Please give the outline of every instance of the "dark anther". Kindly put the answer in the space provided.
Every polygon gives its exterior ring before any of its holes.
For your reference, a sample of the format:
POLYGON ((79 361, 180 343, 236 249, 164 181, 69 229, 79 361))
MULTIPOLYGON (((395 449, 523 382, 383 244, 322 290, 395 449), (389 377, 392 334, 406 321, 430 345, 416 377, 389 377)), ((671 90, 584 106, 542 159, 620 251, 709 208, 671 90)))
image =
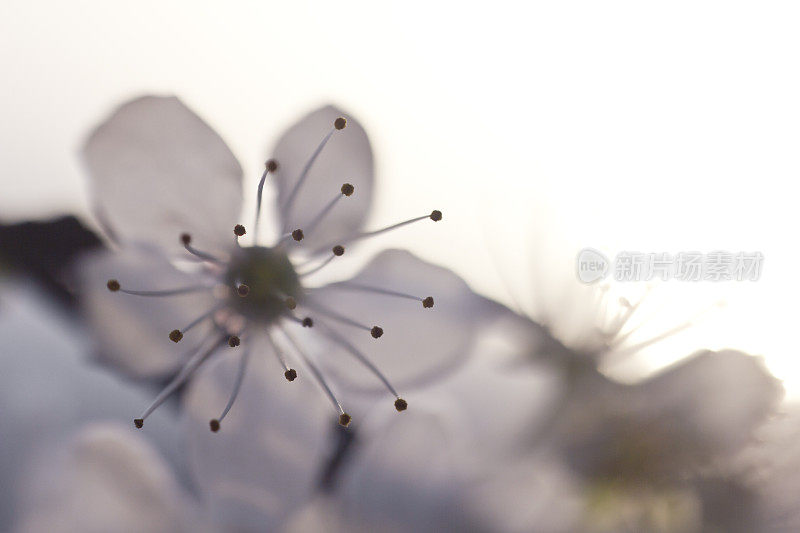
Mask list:
POLYGON ((136 428, 141 429, 143 426, 143 419, 137 419, 134 419, 134 424, 136 428))
POLYGON ((292 238, 296 241, 300 241, 304 238, 304 234, 302 230, 301 229, 297 229, 292 232, 292 238))
POLYGON ((241 297, 245 297, 249 294, 250 290, 249 286, 245 284, 240 284, 237 288, 237 294, 241 297))
POLYGON ((305 317, 302 321, 302 326, 305 327, 313 327, 313 320, 309 317, 305 317))
POLYGON ((169 339, 174 342, 177 343, 183 338, 183 334, 180 330, 174 329, 176 330, 172 330, 169 334, 169 339))
POLYGON ((121 287, 119 282, 115 279, 112 279, 107 281, 107 287, 111 292, 115 292, 119 291, 121 287))
POLYGON ((332 250, 334 255, 337 256, 341 256, 343 255, 345 251, 344 247, 340 245, 335 245, 332 250))
POLYGON ((295 380, 297 377, 297 373, 295 369, 287 369, 289 370, 285 371, 284 375, 287 380, 291 382, 295 380))
POLYGON ((431 212, 430 216, 431 220, 438 222, 442 219, 442 212, 438 210, 435 210, 431 212))
POLYGON ((209 423, 210 429, 213 432, 218 432, 220 428, 220 424, 219 420, 215 419, 211 419, 209 423))
POLYGON ((246 234, 246 230, 244 226, 240 224, 237 224, 234 228, 234 234, 240 237, 246 234))
POLYGON ((231 347, 235 347, 239 346, 241 342, 239 337, 237 336, 230 336, 228 339, 228 345, 231 347))
POLYGON ((350 415, 346 413, 342 413, 339 417, 338 421, 341 426, 345 427, 349 426, 350 423, 352 419, 350 415))
POLYGON ((398 398, 394 403, 395 409, 399 412, 405 411, 408 407, 408 406, 407 402, 403 399, 402 398, 398 398))
POLYGON ((266 160, 265 167, 267 171, 272 172, 276 171, 278 167, 278 164, 276 160, 272 159, 271 159, 267 161, 266 160))
POLYGON ((341 130, 345 128, 347 123, 346 119, 343 117, 339 117, 334 121, 334 125, 337 130, 341 130))
POLYGON ((372 327, 370 332, 372 337, 376 339, 380 338, 383 334, 383 330, 382 328, 378 326, 373 326, 375 327, 372 327))
POLYGON ((180 237, 181 242, 185 245, 189 245, 191 242, 191 235, 187 233, 183 233, 180 237))
POLYGON ((287 297, 285 301, 286 306, 291 310, 295 309, 297 305, 296 300, 292 297, 287 297))
POLYGON ((346 183, 342 185, 341 189, 341 193, 346 196, 351 196, 354 192, 354 187, 352 184, 346 183))
POLYGON ((426 308, 432 308, 434 305, 434 301, 433 297, 429 296, 422 300, 423 307, 426 308))

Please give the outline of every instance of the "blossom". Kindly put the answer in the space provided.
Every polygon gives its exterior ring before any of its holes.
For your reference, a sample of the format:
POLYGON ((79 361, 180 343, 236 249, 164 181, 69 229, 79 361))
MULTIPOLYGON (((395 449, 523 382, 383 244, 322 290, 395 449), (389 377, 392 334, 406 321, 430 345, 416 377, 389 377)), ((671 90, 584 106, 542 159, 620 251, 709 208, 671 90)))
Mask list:
POLYGON ((101 354, 133 375, 153 377, 178 371, 174 378, 134 423, 140 428, 151 413, 211 358, 236 359, 237 371, 226 400, 219 401, 217 417, 209 414, 211 431, 217 432, 234 403, 255 357, 271 354, 286 382, 311 376, 337 411, 339 424, 347 426, 352 419, 339 400, 341 390, 388 391, 398 412, 409 407, 398 389, 438 377, 456 367, 471 338, 472 326, 495 307, 472 293, 458 277, 400 250, 384 250, 351 279, 318 286, 313 281, 316 274, 350 250, 356 242, 422 220, 441 221, 442 213, 436 210, 378 230, 363 231, 373 189, 373 156, 365 131, 353 118, 330 106, 316 110, 291 127, 278 141, 257 185, 257 207, 250 233, 240 221, 242 168, 219 136, 176 98, 146 96, 123 104, 89 136, 83 151, 95 197, 98 220, 119 250, 90 259, 81 269, 90 306, 88 311, 100 338, 101 354), (270 246, 263 246, 259 231, 263 190, 268 181, 277 187, 277 209, 280 231, 270 246), (101 283, 108 287, 105 294, 97 290, 101 283))
MULTIPOLYGON (((550 415, 531 422, 526 448, 508 467, 513 477, 488 486, 512 482, 518 495, 534 491, 538 481, 517 474, 543 454, 558 458, 573 480, 571 492, 581 500, 571 530, 590 531, 658 531, 735 530, 743 525, 719 507, 745 505, 746 495, 725 488, 744 479, 720 476, 742 451, 753 443, 759 429, 777 412, 783 392, 780 382, 768 372, 762 359, 731 348, 715 351, 700 348, 651 375, 619 380, 613 372, 634 354, 647 355, 650 346, 695 325, 696 315, 647 339, 639 333, 654 326, 638 317, 651 295, 647 289, 634 301, 616 295, 616 286, 587 287, 572 279, 556 285, 558 299, 542 309, 540 322, 522 317, 513 325, 521 355, 539 370, 557 376, 561 384, 550 400, 550 415)), ((536 526, 535 518, 523 516, 512 507, 496 501, 487 507, 519 530, 536 526)))
MULTIPOLYGON (((2 499, 0 503, 0 531, 36 532, 45 531, 165 531, 164 516, 178 513, 178 502, 167 496, 184 491, 166 485, 176 485, 171 471, 179 460, 176 453, 179 441, 175 413, 169 409, 160 411, 149 421, 155 430, 145 436, 135 434, 135 429, 118 425, 131 409, 147 400, 148 392, 91 363, 88 357, 87 331, 74 315, 65 313, 31 281, 0 276, 0 336, 4 341, 0 356, 3 371, 0 375, 0 426, 4 427, 0 451, 0 472, 2 499), (73 442, 96 442, 92 428, 105 427, 116 422, 117 438, 106 444, 128 459, 147 459, 143 462, 129 462, 127 473, 121 463, 109 469, 116 461, 94 462, 96 448, 73 454, 73 442), (163 505, 143 505, 143 489, 152 490, 154 501, 164 501, 163 505), (124 521, 125 513, 112 513, 112 502, 114 511, 128 509, 137 514, 138 521, 124 521), (131 450, 147 449, 146 454, 129 456, 131 450), (72 460, 79 460, 81 468, 71 469, 77 464, 72 460), (114 487, 114 497, 105 491, 114 487), (104 490, 88 490, 99 485, 104 490), (128 441, 129 445, 120 446, 120 441, 128 441)), ((198 530, 187 526, 186 531, 198 530)))

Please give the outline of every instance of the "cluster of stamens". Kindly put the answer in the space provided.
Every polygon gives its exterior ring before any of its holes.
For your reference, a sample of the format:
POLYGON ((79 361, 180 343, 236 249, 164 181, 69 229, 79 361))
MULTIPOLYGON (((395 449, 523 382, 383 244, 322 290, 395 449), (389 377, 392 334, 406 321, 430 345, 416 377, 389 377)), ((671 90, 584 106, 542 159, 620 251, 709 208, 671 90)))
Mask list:
MULTIPOLYGON (((187 354, 188 359, 181 369, 134 423, 137 428, 142 428, 146 418, 187 380, 193 372, 224 345, 242 351, 237 376, 227 404, 220 415, 209 422, 211 431, 217 432, 238 396, 250 353, 250 330, 266 331, 266 340, 282 367, 286 381, 291 382, 298 378, 298 371, 288 365, 284 354, 291 350, 303 362, 338 412, 338 423, 346 427, 352 420, 335 396, 319 368, 309 357, 283 324, 293 322, 317 331, 327 340, 348 352, 377 377, 395 398, 394 405, 398 412, 406 411, 408 405, 378 368, 359 350, 326 323, 330 320, 367 331, 373 339, 380 339, 385 332, 380 325, 366 325, 332 310, 305 301, 304 295, 315 289, 304 287, 301 281, 321 270, 336 258, 345 255, 345 244, 334 245, 329 256, 308 270, 298 273, 288 257, 298 246, 288 247, 289 238, 301 244, 306 232, 313 233, 317 226, 339 200, 354 195, 355 187, 349 183, 343 183, 334 200, 327 204, 306 228, 298 228, 284 234, 273 247, 257 246, 257 240, 263 188, 267 177, 278 169, 278 163, 271 159, 266 162, 258 187, 253 247, 242 247, 238 240, 247 233, 244 225, 238 224, 233 228, 235 243, 230 257, 222 258, 195 248, 190 233, 180 234, 181 245, 210 273, 220 273, 217 285, 202 285, 162 290, 129 290, 116 279, 107 280, 107 288, 111 291, 137 296, 167 297, 214 290, 219 284, 225 286, 228 296, 182 328, 170 330, 168 339, 177 344, 195 327, 209 321, 213 330, 201 347, 187 354), (228 319, 232 315, 243 318, 244 326, 233 327, 228 319), (298 317, 294 313, 299 306, 316 315, 298 317)), ((433 308, 433 297, 408 294, 386 288, 363 285, 351 282, 342 282, 337 285, 345 289, 419 301, 424 309, 433 308)), ((346 119, 339 117, 306 164, 284 206, 284 211, 288 212, 314 161, 333 134, 346 128, 346 119)), ((442 220, 442 212, 435 210, 428 215, 418 217, 374 231, 351 236, 349 242, 377 235, 411 223, 429 218, 434 221, 442 220)))

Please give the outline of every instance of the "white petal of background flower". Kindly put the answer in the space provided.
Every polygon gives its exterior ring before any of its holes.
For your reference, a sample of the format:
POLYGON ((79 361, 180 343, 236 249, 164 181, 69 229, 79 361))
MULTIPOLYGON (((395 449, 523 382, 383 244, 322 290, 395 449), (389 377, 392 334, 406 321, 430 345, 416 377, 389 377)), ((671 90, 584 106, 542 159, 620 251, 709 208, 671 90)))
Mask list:
POLYGON ((57 452, 43 455, 33 469, 30 479, 24 482, 25 497, 21 505, 21 517, 15 529, 15 533, 44 533, 56 531, 64 533, 182 533, 211 531, 199 511, 171 474, 169 467, 141 435, 132 434, 129 427, 115 424, 91 424, 74 432, 73 436, 57 452))
POLYGON ((374 171, 373 155, 367 134, 359 123, 345 112, 332 106, 326 106, 303 117, 283 134, 270 154, 279 164, 273 179, 277 187, 277 207, 267 204, 262 209, 279 215, 281 225, 287 233, 299 228, 307 229, 303 244, 313 251, 327 245, 347 244, 339 240, 358 232, 366 219, 372 204, 374 171), (293 194, 306 164, 319 143, 330 130, 338 117, 347 117, 346 128, 340 131, 335 131, 309 171, 299 189, 293 194), (353 195, 339 200, 313 232, 307 226, 340 191, 343 183, 351 183, 355 188, 353 195), (289 198, 293 198, 292 205, 288 206, 289 198))
POLYGON ((83 152, 94 200, 100 213, 117 236, 126 241, 158 243, 169 249, 181 249, 179 235, 189 232, 202 249, 217 249, 230 246, 232 228, 238 222, 241 206, 242 169, 224 141, 199 117, 174 96, 164 97, 145 96, 128 102, 114 110, 112 115, 94 130, 86 142, 83 152))
MULTIPOLYGON (((7 530, 23 495, 18 492, 36 462, 68 439, 72 432, 87 423, 95 421, 112 421, 128 425, 131 413, 136 412, 149 400, 150 394, 122 381, 104 369, 89 364, 87 334, 80 325, 64 317, 32 287, 4 280, 0 285, 0 337, 3 341, 0 351, 0 425, 3 429, 0 435, 0 480, 0 530, 7 530)), ((152 417, 153 433, 148 436, 173 465, 180 465, 175 414, 168 409, 163 409, 152 417)), ((129 435, 137 431, 129 425, 129 435)))

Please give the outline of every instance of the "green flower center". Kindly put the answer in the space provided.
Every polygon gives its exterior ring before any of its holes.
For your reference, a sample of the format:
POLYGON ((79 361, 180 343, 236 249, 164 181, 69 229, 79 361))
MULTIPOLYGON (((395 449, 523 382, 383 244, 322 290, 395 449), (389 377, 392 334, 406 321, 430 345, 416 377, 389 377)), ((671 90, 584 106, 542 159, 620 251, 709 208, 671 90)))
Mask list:
POLYGON ((243 296, 241 291, 232 296, 232 307, 249 318, 267 322, 273 321, 287 311, 287 298, 293 298, 298 302, 303 291, 296 271, 285 253, 281 249, 255 246, 240 248, 232 258, 225 277, 227 284, 236 287, 246 285, 249 290, 243 296))

